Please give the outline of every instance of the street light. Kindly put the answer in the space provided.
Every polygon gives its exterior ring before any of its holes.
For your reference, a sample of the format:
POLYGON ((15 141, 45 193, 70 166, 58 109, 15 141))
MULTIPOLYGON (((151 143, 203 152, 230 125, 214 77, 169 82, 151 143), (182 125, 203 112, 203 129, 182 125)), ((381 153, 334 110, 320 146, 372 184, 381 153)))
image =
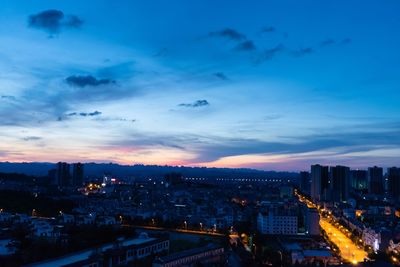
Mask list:
POLYGON ((184 221, 185 230, 187 230, 187 223, 188 222, 184 221))
POLYGON ((200 221, 200 231, 204 230, 203 229, 203 225, 200 221))

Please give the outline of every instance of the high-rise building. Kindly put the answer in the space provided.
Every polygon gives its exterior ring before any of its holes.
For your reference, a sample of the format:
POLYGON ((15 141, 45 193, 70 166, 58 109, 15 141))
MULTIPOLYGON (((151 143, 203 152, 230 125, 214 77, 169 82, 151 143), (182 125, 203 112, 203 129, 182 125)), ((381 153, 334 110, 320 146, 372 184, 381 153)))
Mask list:
POLYGON ((306 171, 302 171, 301 173, 300 171, 300 188, 303 193, 305 193, 309 194, 310 192, 311 187, 310 180, 310 173, 306 171))
POLYGON ((57 170, 55 169, 50 169, 48 172, 49 183, 53 185, 58 185, 57 172, 57 170))
POLYGON ((70 166, 68 163, 64 162, 59 162, 57 163, 56 172, 56 176, 57 184, 60 186, 67 186, 71 185, 70 166))
POLYGON ((350 173, 351 181, 351 187, 357 190, 367 190, 368 188, 368 174, 366 170, 351 170, 350 173))
POLYGON ((350 177, 349 175, 350 171, 349 167, 343 166, 338 166, 340 165, 333 167, 330 168, 331 182, 332 195, 332 199, 337 202, 346 202, 348 198, 349 194, 350 184, 350 177))
POLYGON ((329 199, 329 170, 328 166, 322 166, 318 164, 311 166, 311 196, 313 200, 318 201, 325 201, 329 199))
POLYGON ((375 166, 373 167, 368 168, 368 192, 372 194, 382 195, 384 192, 383 170, 381 167, 380 167, 375 166))
POLYGON ((72 184, 75 186, 80 186, 83 184, 84 172, 84 165, 80 163, 77 163, 73 164, 73 169, 72 184))
POLYGON ((388 182, 388 191, 392 198, 396 199, 394 200, 399 200, 400 194, 400 168, 394 167, 390 167, 392 168, 388 168, 387 172, 388 182))

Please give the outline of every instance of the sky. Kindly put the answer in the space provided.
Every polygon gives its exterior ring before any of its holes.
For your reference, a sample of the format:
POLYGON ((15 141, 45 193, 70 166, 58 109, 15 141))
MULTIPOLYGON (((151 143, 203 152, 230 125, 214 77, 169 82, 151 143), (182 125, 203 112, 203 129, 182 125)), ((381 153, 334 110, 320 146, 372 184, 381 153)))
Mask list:
POLYGON ((108 0, 84 1, 62 0, 10 1, 0 0, 0 161, 24 162, 112 162, 124 164, 148 164, 220 167, 246 167, 268 170, 307 170, 311 164, 346 165, 356 169, 376 165, 387 167, 400 165, 400 8, 400 1, 305 1, 174 0, 164 1, 108 0))

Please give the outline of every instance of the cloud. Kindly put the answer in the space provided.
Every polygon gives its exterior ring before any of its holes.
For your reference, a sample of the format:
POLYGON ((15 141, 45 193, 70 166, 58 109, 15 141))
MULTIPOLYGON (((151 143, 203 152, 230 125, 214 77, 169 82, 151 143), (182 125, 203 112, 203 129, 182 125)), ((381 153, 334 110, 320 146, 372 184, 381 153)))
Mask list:
POLYGON ((100 112, 96 110, 96 111, 88 113, 86 112, 79 112, 81 113, 73 112, 66 115, 68 116, 84 116, 82 117, 91 116, 98 116, 102 114, 102 112, 100 112))
POLYGON ((276 31, 275 27, 269 26, 265 26, 267 27, 263 27, 261 30, 261 33, 271 33, 276 31))
POLYGON ((274 47, 269 49, 265 49, 262 53, 260 57, 257 59, 257 63, 261 63, 261 62, 270 60, 276 56, 278 54, 284 51, 285 50, 285 46, 282 44, 278 44, 278 45, 274 47))
POLYGON ((210 105, 208 101, 206 100, 198 100, 193 103, 182 103, 177 106, 185 107, 189 107, 194 108, 206 106, 210 105))
POLYGON ((152 56, 157 57, 163 57, 167 56, 169 52, 168 48, 163 47, 163 48, 160 49, 152 56))
POLYGON ((98 118, 95 120, 102 121, 114 121, 125 122, 129 122, 133 123, 136 122, 136 119, 130 119, 118 117, 101 117, 103 118, 98 118))
POLYGON ((329 38, 324 40, 320 43, 320 47, 325 47, 330 46, 336 44, 336 41, 332 39, 329 38))
POLYGON ((52 9, 50 10, 46 10, 36 14, 30 15, 28 21, 28 25, 33 28, 41 29, 53 34, 59 33, 63 28, 79 28, 84 22, 78 17, 74 15, 64 15, 63 11, 57 10, 52 9))
POLYGON ((87 76, 81 75, 74 75, 66 78, 66 81, 69 85, 78 87, 93 86, 98 86, 102 85, 115 84, 115 81, 110 79, 98 79, 91 75, 85 75, 87 76))
POLYGON ((24 137, 23 140, 26 141, 35 141, 40 140, 43 138, 36 136, 26 136, 28 137, 24 137))
POLYGON ((237 41, 241 41, 246 39, 246 36, 243 34, 233 29, 229 28, 225 28, 224 30, 211 32, 210 31, 209 36, 214 37, 222 37, 231 40, 237 41))
POLYGON ((2 95, 1 98, 3 99, 12 100, 16 100, 16 97, 11 95, 2 95))
POLYGON ((347 153, 354 153, 374 150, 378 148, 389 147, 400 147, 399 128, 395 126, 393 129, 376 132, 364 131, 362 130, 342 133, 333 131, 329 133, 309 134, 311 135, 290 138, 284 136, 282 141, 267 141, 255 139, 235 138, 229 138, 213 137, 210 139, 198 139, 203 141, 194 142, 198 158, 194 161, 201 162, 210 162, 225 157, 252 154, 286 154, 309 153, 319 151, 325 151, 330 150, 334 153, 339 155, 347 153))
POLYGON ((224 73, 220 72, 215 72, 217 73, 213 73, 213 75, 221 80, 228 80, 228 78, 224 73))
POLYGON ((349 44, 353 41, 349 38, 346 38, 340 41, 342 42, 339 43, 344 44, 349 44))
POLYGON ((68 15, 66 21, 65 20, 64 24, 66 27, 77 28, 81 27, 82 23, 83 25, 83 20, 82 20, 78 17, 74 15, 68 15))
POLYGON ((308 48, 302 48, 297 50, 293 50, 291 51, 291 55, 295 57, 301 57, 306 55, 311 54, 314 52, 314 49, 310 47, 306 47, 308 48))
POLYGON ((271 115, 267 115, 263 117, 263 120, 267 121, 276 120, 282 118, 283 116, 279 114, 269 114, 271 115))
POLYGON ((242 42, 235 46, 234 50, 239 51, 251 51, 256 50, 256 47, 253 41, 249 40, 242 42))

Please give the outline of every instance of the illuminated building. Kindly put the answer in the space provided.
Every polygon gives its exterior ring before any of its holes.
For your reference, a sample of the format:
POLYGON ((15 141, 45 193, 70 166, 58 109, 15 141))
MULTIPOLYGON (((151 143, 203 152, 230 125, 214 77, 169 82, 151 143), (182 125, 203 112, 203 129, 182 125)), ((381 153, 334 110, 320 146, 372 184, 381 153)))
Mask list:
POLYGON ((291 235, 296 235, 298 232, 298 218, 296 213, 294 209, 285 208, 282 206, 270 206, 266 212, 259 212, 257 219, 257 229, 263 234, 269 234, 276 235, 274 234, 291 235))

